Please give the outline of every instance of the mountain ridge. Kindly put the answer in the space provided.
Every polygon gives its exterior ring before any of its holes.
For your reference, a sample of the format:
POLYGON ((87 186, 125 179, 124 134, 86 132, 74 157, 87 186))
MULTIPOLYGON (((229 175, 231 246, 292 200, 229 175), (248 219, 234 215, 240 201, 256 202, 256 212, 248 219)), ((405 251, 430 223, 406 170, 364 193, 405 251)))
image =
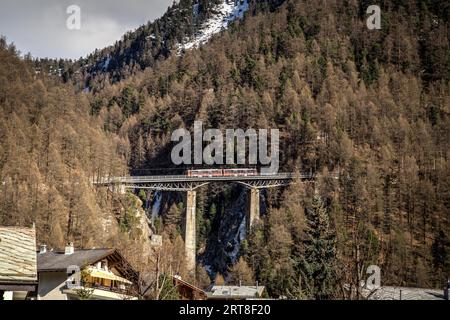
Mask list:
POLYGON ((285 0, 214 0, 210 1, 200 0, 181 0, 173 3, 163 16, 132 31, 127 32, 122 38, 114 44, 105 48, 96 50, 85 58, 73 61, 69 60, 40 59, 34 60, 34 66, 37 71, 59 77, 65 82, 71 82, 77 86, 79 91, 87 88, 96 90, 95 84, 102 81, 111 82, 117 82, 124 79, 138 71, 153 66, 156 61, 165 59, 175 52, 179 54, 186 49, 191 49, 199 44, 204 43, 215 34, 225 29, 236 20, 243 19, 245 12, 249 11, 253 14, 258 10, 273 10, 285 0), (222 27, 216 27, 212 30, 204 30, 205 24, 213 22, 217 26, 217 19, 221 18, 226 19, 221 23, 222 27), (196 35, 203 32, 204 40, 195 40, 196 35))

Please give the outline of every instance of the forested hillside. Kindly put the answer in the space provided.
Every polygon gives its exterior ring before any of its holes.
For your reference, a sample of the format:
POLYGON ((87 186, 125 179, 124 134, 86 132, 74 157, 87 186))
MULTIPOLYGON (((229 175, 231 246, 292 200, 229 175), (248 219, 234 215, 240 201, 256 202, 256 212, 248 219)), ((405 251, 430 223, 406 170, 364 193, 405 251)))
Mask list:
MULTIPOLYGON (((368 31, 365 26, 364 3, 288 1, 273 14, 260 14, 245 21, 200 49, 188 52, 183 56, 172 56, 130 79, 107 88, 94 97, 91 110, 103 120, 107 129, 129 139, 131 151, 128 161, 132 169, 171 167, 168 150, 170 134, 174 128, 191 125, 195 119, 202 119, 209 128, 281 128, 283 137, 281 159, 284 171, 293 170, 320 172, 340 171, 340 181, 326 180, 321 184, 320 192, 337 230, 340 264, 345 264, 347 282, 357 283, 364 267, 373 262, 381 265, 388 283, 408 285, 437 285, 449 268, 440 255, 432 252, 433 243, 444 242, 448 233, 449 169, 448 155, 449 67, 448 16, 442 14, 439 4, 422 2, 405 4, 385 2, 382 31, 368 31)), ((293 187, 293 202, 282 200, 287 195, 269 194, 269 207, 265 226, 249 240, 252 244, 244 255, 258 279, 280 294, 290 287, 298 287, 299 260, 303 251, 304 209, 309 201, 298 188, 293 187), (294 229, 288 221, 299 223, 294 229)), ((217 203, 205 196, 203 208, 199 209, 212 230, 220 228, 221 212, 226 204, 217 203)), ((224 265, 219 264, 220 273, 228 273, 224 265)))
POLYGON ((49 248, 63 248, 71 240, 80 248, 116 246, 123 249, 133 243, 133 249, 126 252, 130 259, 137 257, 144 258, 149 255, 148 241, 148 229, 142 208, 142 204, 134 195, 122 196, 103 190, 94 194, 91 182, 97 177, 124 174, 128 172, 124 156, 128 142, 102 129, 102 123, 89 115, 89 101, 86 96, 75 93, 71 86, 65 86, 48 78, 37 79, 29 61, 19 61, 15 47, 7 44, 4 39, 0 40, 0 225, 25 226, 36 225, 38 244, 47 244, 49 248))
MULTIPOLYGON (((213 276, 220 275, 230 282, 259 280, 273 297, 308 298, 359 297, 359 284, 370 264, 381 266, 383 284, 440 288, 450 272, 449 252, 450 158, 450 51, 449 6, 447 1, 382 1, 382 30, 369 31, 366 26, 367 1, 286 1, 279 6, 259 8, 202 47, 182 54, 167 54, 163 46, 159 48, 164 59, 155 58, 158 54, 126 45, 131 51, 149 54, 120 62, 118 82, 104 81, 93 94, 76 94, 70 86, 35 80, 24 62, 20 62, 3 46, 0 59, 1 149, 1 220, 22 223, 41 220, 40 228, 59 224, 62 233, 68 233, 74 212, 85 219, 86 231, 78 231, 80 239, 90 239, 93 226, 89 221, 103 212, 89 190, 89 179, 98 175, 124 172, 126 165, 131 172, 149 172, 153 169, 175 168, 170 160, 170 137, 173 130, 182 127, 191 128, 195 120, 203 120, 207 128, 279 128, 281 132, 281 171, 305 171, 318 173, 317 184, 294 185, 284 190, 271 190, 265 193, 262 223, 232 246, 219 237, 240 224, 240 188, 232 187, 223 190, 211 185, 198 193, 198 254, 213 276), (240 253, 231 259, 229 252, 236 249, 240 253), (121 76, 137 65, 132 75, 121 76), (339 179, 335 179, 329 172, 339 172, 339 179)), ((169 196, 153 228, 172 243, 180 245, 183 209, 180 197, 169 196)), ((173 26, 156 22, 127 36, 131 40, 173 26)), ((54 242, 57 236, 46 230, 42 235, 54 242)), ((199 266, 198 282, 205 281, 204 269, 199 266)), ((140 192, 141 200, 152 200, 154 195, 140 192)), ((178 39, 188 31, 179 29, 172 39, 178 39)), ((181 1, 189 11, 192 2, 181 1)))

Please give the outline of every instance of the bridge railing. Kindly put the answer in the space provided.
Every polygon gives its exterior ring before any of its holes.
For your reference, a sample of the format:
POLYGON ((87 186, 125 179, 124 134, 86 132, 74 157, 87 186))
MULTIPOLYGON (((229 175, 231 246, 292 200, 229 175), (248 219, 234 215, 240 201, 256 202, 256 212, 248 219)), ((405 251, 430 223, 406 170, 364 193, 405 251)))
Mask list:
POLYGON ((160 181, 160 182, 169 181, 194 181, 215 180, 219 181, 224 180, 242 179, 247 180, 255 179, 262 180, 269 179, 267 180, 288 179, 309 179, 314 177, 314 174, 310 173, 303 174, 289 173, 281 173, 274 175, 243 176, 235 176, 226 177, 222 176, 218 177, 192 177, 185 175, 173 175, 151 176, 138 176, 118 177, 102 178, 92 182, 95 184, 112 184, 135 183, 142 183, 160 181))

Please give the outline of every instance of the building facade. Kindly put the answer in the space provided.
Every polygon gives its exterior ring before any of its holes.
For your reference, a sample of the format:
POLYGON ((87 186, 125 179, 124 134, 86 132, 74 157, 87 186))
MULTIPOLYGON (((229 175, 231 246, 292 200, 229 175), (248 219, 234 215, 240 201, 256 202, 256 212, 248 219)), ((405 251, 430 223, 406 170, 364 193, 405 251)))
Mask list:
POLYGON ((137 286, 138 274, 117 250, 113 249, 80 249, 75 250, 72 244, 69 244, 64 251, 47 251, 46 247, 42 246, 37 256, 38 274, 38 291, 37 298, 40 300, 80 300, 84 299, 99 300, 133 300, 137 299, 138 291, 137 286))

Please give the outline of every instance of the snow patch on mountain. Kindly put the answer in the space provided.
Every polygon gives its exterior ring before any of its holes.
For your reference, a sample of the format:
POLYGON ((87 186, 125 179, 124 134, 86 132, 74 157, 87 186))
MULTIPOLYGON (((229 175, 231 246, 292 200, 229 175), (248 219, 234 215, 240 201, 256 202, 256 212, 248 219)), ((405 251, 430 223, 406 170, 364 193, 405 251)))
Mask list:
MULTIPOLYGON (((194 37, 186 39, 183 43, 178 45, 178 51, 188 50, 198 48, 209 41, 214 35, 228 28, 231 23, 238 19, 243 19, 245 14, 249 9, 249 5, 248 0, 224 0, 222 4, 220 4, 215 8, 214 13, 211 18, 206 21, 195 35, 194 37)), ((194 7, 194 11, 199 9, 194 7)))

